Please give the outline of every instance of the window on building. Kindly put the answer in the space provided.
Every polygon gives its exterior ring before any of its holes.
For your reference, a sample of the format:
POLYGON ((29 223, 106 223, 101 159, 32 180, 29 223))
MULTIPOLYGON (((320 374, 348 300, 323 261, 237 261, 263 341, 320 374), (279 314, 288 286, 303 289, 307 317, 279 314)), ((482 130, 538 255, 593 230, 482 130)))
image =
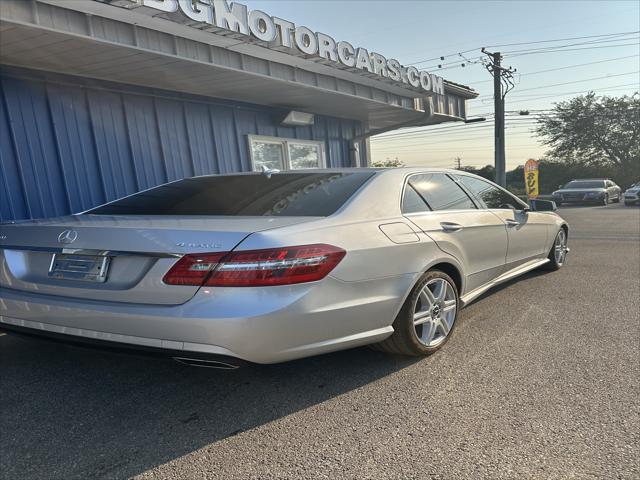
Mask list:
POLYGON ((434 173, 436 174, 428 174, 414 175, 410 177, 408 184, 413 187, 422 199, 424 199, 428 205, 433 210, 447 210, 476 209, 475 205, 468 195, 451 178, 444 174, 434 173))
POLYGON ((486 181, 477 178, 463 175, 457 177, 462 184, 473 194, 479 198, 489 209, 510 208, 514 208, 518 209, 526 207, 526 204, 509 193, 493 185, 486 181))
POLYGON ((249 135, 249 144, 253 171, 260 171, 264 165, 271 169, 286 170, 316 168, 322 168, 326 166, 324 155, 323 142, 272 137, 268 137, 249 135))
POLYGON ((251 153, 253 165, 253 170, 261 170, 263 166, 272 169, 285 170, 285 151, 283 143, 264 140, 251 142, 251 153))

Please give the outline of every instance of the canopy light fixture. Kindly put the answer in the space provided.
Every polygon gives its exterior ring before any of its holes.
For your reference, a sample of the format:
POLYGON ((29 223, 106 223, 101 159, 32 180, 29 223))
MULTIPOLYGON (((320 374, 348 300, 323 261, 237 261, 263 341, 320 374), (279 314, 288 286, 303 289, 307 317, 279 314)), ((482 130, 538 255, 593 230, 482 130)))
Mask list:
POLYGON ((311 113, 300 112, 296 111, 290 111, 281 122, 282 125, 293 126, 305 126, 314 125, 315 115, 311 113))

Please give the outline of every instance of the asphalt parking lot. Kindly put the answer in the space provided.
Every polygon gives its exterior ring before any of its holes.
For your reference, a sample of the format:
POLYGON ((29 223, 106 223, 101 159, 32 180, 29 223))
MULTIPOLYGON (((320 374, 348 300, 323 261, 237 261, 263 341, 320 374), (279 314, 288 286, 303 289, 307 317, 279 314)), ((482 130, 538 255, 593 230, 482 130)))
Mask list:
POLYGON ((604 207, 567 207, 559 211, 570 223, 570 257, 564 269, 554 273, 534 272, 487 294, 463 311, 453 337, 443 350, 429 358, 419 360, 391 357, 364 348, 268 367, 250 367, 232 372, 185 367, 171 361, 118 355, 0 335, 0 479, 117 478, 387 478, 640 478, 640 208, 615 205, 604 207))

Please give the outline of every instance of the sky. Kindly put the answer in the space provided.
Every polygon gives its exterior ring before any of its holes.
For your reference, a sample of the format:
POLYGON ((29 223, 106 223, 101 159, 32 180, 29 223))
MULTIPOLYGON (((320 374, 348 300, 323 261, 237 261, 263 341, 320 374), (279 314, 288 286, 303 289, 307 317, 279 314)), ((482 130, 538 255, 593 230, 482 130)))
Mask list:
POLYGON ((640 4, 637 0, 563 1, 440 1, 418 0, 413 1, 281 0, 244 0, 250 9, 257 9, 324 33, 391 58, 397 58, 404 66, 417 62, 416 67, 441 75, 445 79, 473 87, 481 96, 468 102, 468 117, 486 117, 484 122, 407 129, 373 137, 371 143, 373 161, 397 158, 408 165, 453 167, 459 156, 462 166, 481 166, 493 163, 493 86, 490 74, 479 61, 481 47, 504 53, 503 65, 518 69, 514 76, 517 86, 506 96, 506 153, 508 169, 521 165, 529 158, 542 158, 547 149, 532 132, 537 117, 547 114, 555 103, 592 90, 597 94, 617 96, 640 91, 639 58, 640 4), (536 49, 561 46, 553 51, 530 53, 536 49), (529 110, 529 116, 518 115, 519 110, 529 110))

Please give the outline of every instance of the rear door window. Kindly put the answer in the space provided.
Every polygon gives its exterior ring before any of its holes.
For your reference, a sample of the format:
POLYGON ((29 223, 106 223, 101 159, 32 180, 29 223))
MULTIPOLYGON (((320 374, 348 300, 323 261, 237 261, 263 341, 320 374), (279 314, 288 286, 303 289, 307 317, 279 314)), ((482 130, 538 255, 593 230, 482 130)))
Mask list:
POLYGON ((407 183, 404 191, 402 203, 402 213, 404 214, 424 212, 430 210, 424 199, 417 193, 415 189, 411 184, 407 183))
POLYGON ((526 204, 509 193, 493 185, 486 181, 477 178, 463 175, 457 177, 462 184, 473 194, 481 200, 490 209, 498 209, 511 208, 520 209, 526 207, 526 204))
POLYGON ((445 174, 439 173, 423 174, 410 176, 408 183, 427 204, 431 210, 452 210, 475 209, 477 208, 471 199, 463 189, 454 181, 445 174))
POLYGON ((99 215, 190 215, 213 216, 328 216, 338 210, 374 173, 370 172, 327 173, 280 173, 267 176, 259 174, 233 175, 194 177, 166 184, 110 203, 91 210, 85 213, 99 215))

